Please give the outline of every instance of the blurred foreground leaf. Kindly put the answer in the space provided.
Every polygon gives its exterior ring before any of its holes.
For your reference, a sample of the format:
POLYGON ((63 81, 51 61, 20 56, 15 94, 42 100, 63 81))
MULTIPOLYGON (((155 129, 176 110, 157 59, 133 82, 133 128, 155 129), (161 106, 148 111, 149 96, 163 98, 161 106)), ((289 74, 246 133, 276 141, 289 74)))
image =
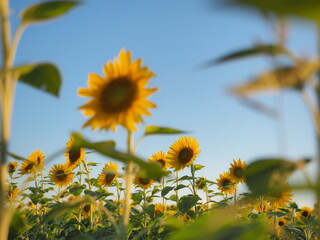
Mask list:
POLYGON ((33 23, 37 23, 46 21, 54 19, 61 16, 65 14, 73 8, 78 5, 79 5, 79 1, 65 1, 67 0, 62 1, 58 0, 60 1, 49 1, 36 4, 28 7, 22 11, 20 15, 22 22, 22 23, 26 24, 33 23))
POLYGON ((9 239, 15 239, 22 233, 26 230, 27 230, 27 223, 25 217, 21 213, 15 212, 12 217, 12 218, 9 230, 9 239))
POLYGON ((54 95, 58 97, 62 80, 61 81, 61 76, 59 71, 57 67, 50 63, 41 63, 39 64, 33 64, 20 66, 13 69, 13 74, 22 82, 36 88, 54 95))
POLYGON ((129 161, 132 161, 138 165, 143 170, 145 170, 145 172, 149 178, 156 180, 160 180, 161 176, 165 176, 165 172, 161 170, 161 168, 158 163, 153 163, 147 162, 140 158, 134 155, 115 150, 115 142, 113 141, 102 142, 96 143, 92 143, 88 141, 82 137, 77 135, 74 136, 75 142, 75 146, 80 147, 82 147, 94 150, 100 153, 101 154, 119 161, 128 165, 129 161))
POLYGON ((145 132, 144 134, 145 136, 157 134, 172 134, 187 133, 184 131, 172 128, 164 127, 154 126, 150 125, 145 128, 145 132))

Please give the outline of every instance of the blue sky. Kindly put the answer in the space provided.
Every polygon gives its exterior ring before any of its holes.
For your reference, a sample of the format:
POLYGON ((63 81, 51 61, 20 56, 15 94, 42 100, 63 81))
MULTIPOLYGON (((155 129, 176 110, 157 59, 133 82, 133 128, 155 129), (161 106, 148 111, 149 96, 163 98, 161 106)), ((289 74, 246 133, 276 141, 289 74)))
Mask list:
MULTIPOLYGON (((158 75, 151 80, 151 86, 159 87, 160 91, 154 94, 150 99, 159 106, 152 111, 152 117, 144 118, 146 124, 139 127, 141 131, 148 125, 166 126, 189 131, 191 136, 198 137, 202 152, 196 163, 207 166, 198 173, 214 181, 222 171, 228 170, 231 160, 240 158, 248 162, 260 157, 271 156, 284 156, 292 159, 314 155, 316 151, 312 121, 302 101, 294 91, 287 91, 282 95, 262 95, 256 99, 283 112, 282 122, 276 121, 248 108, 227 93, 228 88, 245 81, 258 74, 271 68, 271 59, 260 57, 231 62, 206 69, 198 68, 206 61, 238 49, 248 47, 255 43, 271 43, 274 39, 272 27, 268 21, 253 13, 215 7, 209 7, 208 0, 175 0, 149 1, 145 0, 121 1, 88 0, 64 17, 45 24, 30 26, 22 37, 17 54, 16 64, 46 61, 57 63, 63 77, 61 93, 58 99, 21 84, 17 88, 12 122, 11 151, 23 156, 27 156, 36 149, 41 149, 47 156, 63 148, 71 132, 78 131, 93 141, 115 140, 120 149, 125 150, 125 131, 121 128, 115 133, 100 131, 92 132, 88 129, 80 129, 86 120, 77 108, 85 103, 86 99, 77 96, 77 88, 87 86, 87 74, 92 72, 102 75, 102 66, 117 55, 122 47, 131 50, 134 59, 142 58, 145 64, 158 75)), ((297 53, 307 57, 314 57, 316 52, 316 36, 315 27, 310 23, 294 21, 290 23, 288 46, 297 53)), ((157 150, 167 151, 169 147, 179 136, 156 136, 147 138, 142 142, 137 155, 147 158, 157 150)), ((40 1, 11 1, 13 28, 17 27, 19 12, 28 5, 40 1)), ((46 166, 48 169, 54 164, 65 162, 62 154, 46 166)), ((91 155, 88 160, 101 163, 107 161, 98 155, 91 155)), ((98 174, 101 169, 96 169, 94 174, 98 174)), ((136 134, 137 139, 142 132, 136 134)))

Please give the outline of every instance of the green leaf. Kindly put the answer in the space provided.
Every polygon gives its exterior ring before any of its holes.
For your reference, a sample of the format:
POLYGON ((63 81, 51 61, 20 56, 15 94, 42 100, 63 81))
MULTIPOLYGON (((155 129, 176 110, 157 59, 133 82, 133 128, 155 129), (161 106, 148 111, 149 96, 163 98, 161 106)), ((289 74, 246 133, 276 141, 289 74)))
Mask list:
POLYGON ((320 23, 320 14, 319 16, 320 8, 320 2, 316 0, 270 0, 266 1, 262 0, 230 0, 226 1, 229 5, 233 5, 245 7, 249 7, 256 10, 266 12, 266 11, 274 13, 280 17, 284 15, 287 16, 291 16, 300 18, 307 19, 320 23))
POLYGON ((195 164, 194 167, 195 172, 196 171, 200 170, 206 166, 204 166, 199 164, 195 164))
POLYGON ((174 187, 168 186, 167 186, 163 188, 161 192, 161 196, 163 197, 167 195, 170 191, 174 189, 174 187))
POLYGON ((172 201, 177 201, 178 199, 177 195, 173 194, 174 195, 171 195, 168 199, 172 201))
POLYGON ((312 76, 319 68, 319 62, 313 62, 301 61, 298 65, 292 66, 281 67, 271 71, 263 74, 253 79, 247 83, 241 85, 236 87, 231 88, 231 93, 238 95, 244 95, 250 93, 275 90, 282 90, 287 88, 296 89, 300 89, 310 80, 312 76))
POLYGON ((175 191, 188 187, 186 185, 180 184, 174 189, 175 191))
POLYGON ((179 200, 178 207, 181 212, 184 213, 188 212, 192 207, 196 205, 199 200, 201 200, 201 198, 197 195, 186 195, 188 196, 184 196, 179 200))
POLYGON ((271 216, 282 217, 288 215, 286 213, 280 212, 276 211, 278 212, 266 212, 267 214, 271 216))
POLYGON ((74 135, 75 142, 75 146, 80 147, 82 147, 94 150, 100 153, 101 154, 119 161, 123 163, 127 164, 131 161, 132 161, 138 165, 142 169, 143 169, 148 177, 157 181, 161 179, 161 177, 165 175, 165 172, 161 170, 161 168, 157 163, 153 163, 147 162, 140 158, 134 155, 115 150, 115 143, 112 141, 102 142, 96 143, 92 143, 88 141, 81 136, 74 135))
POLYGON ((275 45, 269 44, 271 45, 258 45, 251 48, 244 49, 230 53, 217 59, 210 61, 205 65, 209 67, 220 63, 223 63, 227 61, 240 59, 242 58, 255 56, 260 55, 268 55, 273 56, 277 55, 282 54, 290 55, 290 52, 288 50, 281 46, 275 45))
POLYGON ((26 24, 42 22, 54 19, 61 16, 65 14, 73 8, 78 5, 79 5, 79 1, 63 1, 59 0, 57 1, 49 1, 36 4, 28 7, 21 12, 20 16, 23 24, 26 24))
POLYGON ((70 187, 69 192, 75 196, 79 196, 85 188, 84 186, 76 186, 71 188, 70 187))
POLYGON ((150 217, 152 219, 154 215, 155 210, 155 206, 152 204, 150 205, 146 205, 148 206, 143 207, 143 211, 147 213, 150 217))
POLYGON ((27 228, 27 224, 26 220, 21 213, 17 212, 15 212, 12 217, 10 226, 9 231, 9 238, 7 239, 14 239, 18 238, 19 235, 24 232, 27 228))
POLYGON ((187 132, 180 130, 166 127, 152 126, 147 126, 145 129, 144 137, 145 136, 159 134, 182 134, 187 132))
POLYGON ((16 75, 19 80, 24 83, 58 97, 62 81, 60 73, 57 67, 50 63, 40 63, 36 64, 26 65, 14 68, 13 71, 14 75, 16 75))
POLYGON ((21 160, 24 161, 27 159, 23 157, 13 153, 9 152, 7 152, 8 155, 13 158, 17 160, 21 160))

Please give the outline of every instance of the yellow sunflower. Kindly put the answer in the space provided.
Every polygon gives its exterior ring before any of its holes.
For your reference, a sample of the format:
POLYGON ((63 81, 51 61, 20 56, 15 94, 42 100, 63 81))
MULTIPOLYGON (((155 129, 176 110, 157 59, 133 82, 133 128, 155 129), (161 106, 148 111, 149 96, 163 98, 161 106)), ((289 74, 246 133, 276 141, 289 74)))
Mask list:
POLYGON ((16 196, 17 198, 18 192, 18 187, 16 186, 8 186, 6 195, 7 199, 7 200, 11 201, 15 200, 16 196))
POLYGON ((142 188, 143 189, 148 189, 154 182, 154 181, 148 178, 147 178, 137 175, 134 180, 134 184, 138 187, 142 188))
POLYGON ((288 187, 284 188, 276 189, 270 191, 267 195, 266 198, 267 200, 273 208, 281 207, 286 205, 286 204, 290 202, 293 195, 291 192, 291 189, 288 187))
POLYGON ((162 168, 162 170, 166 170, 166 169, 168 166, 169 165, 168 160, 166 155, 163 151, 159 151, 155 153, 150 157, 149 161, 152 162, 159 163, 162 168))
POLYGON ((238 182, 243 182, 245 181, 244 172, 245 169, 247 165, 246 166, 246 162, 244 162, 239 159, 236 162, 233 158, 233 163, 231 163, 231 168, 230 166, 229 170, 231 177, 235 179, 237 183, 238 182))
POLYGON ((168 152, 167 157, 172 168, 175 168, 175 171, 179 171, 183 169, 187 166, 191 165, 196 158, 200 154, 201 150, 199 150, 199 144, 196 138, 188 137, 179 137, 177 141, 176 141, 170 146, 170 150, 168 152))
POLYGON ((38 149, 36 150, 29 155, 27 159, 28 160, 35 163, 35 166, 36 170, 39 170, 43 168, 44 164, 45 155, 44 154, 41 150, 38 149))
POLYGON ((60 188, 64 186, 67 186, 73 181, 74 175, 72 172, 69 172, 65 165, 61 164, 57 164, 59 165, 54 165, 52 169, 49 171, 50 173, 49 175, 52 182, 53 182, 60 188))
POLYGON ((24 175, 32 173, 35 169, 36 163, 32 161, 26 160, 24 161, 23 161, 18 171, 19 171, 19 174, 24 175))
POLYGON ((78 133, 74 133, 76 134, 71 135, 69 140, 66 144, 66 151, 64 154, 64 155, 66 158, 66 167, 69 169, 73 169, 84 159, 85 153, 84 148, 81 148, 74 146, 74 135, 81 135, 78 133))
POLYGON ((281 226, 279 227, 283 226, 287 224, 287 220, 284 218, 279 218, 278 221, 278 226, 281 226))
POLYGON ((104 168, 103 168, 102 172, 98 177, 98 184, 103 187, 110 186, 117 177, 119 175, 117 174, 118 168, 117 164, 110 161, 109 163, 105 164, 104 168))
POLYGON ((141 59, 131 62, 131 52, 124 49, 120 51, 118 58, 108 62, 104 67, 104 77, 92 73, 89 75, 88 88, 81 88, 78 90, 78 94, 83 97, 91 97, 92 99, 82 106, 80 108, 86 116, 92 117, 85 123, 83 127, 91 126, 91 129, 103 129, 116 131, 117 125, 121 125, 127 129, 133 131, 137 131, 136 123, 142 123, 142 115, 150 116, 151 114, 147 108, 156 108, 155 104, 146 99, 153 93, 159 89, 155 88, 146 88, 149 79, 155 76, 154 72, 149 71, 148 67, 141 67, 142 61, 141 59))
POLYGON ((299 215, 304 216, 302 217, 308 218, 310 217, 312 213, 312 209, 308 207, 304 206, 306 207, 302 207, 301 210, 302 211, 298 211, 299 215))
POLYGON ((222 193, 227 194, 233 194, 237 188, 237 186, 235 180, 231 177, 229 172, 225 172, 221 174, 220 174, 218 179, 216 179, 218 187, 218 188, 222 193))
POLYGON ((14 162, 9 162, 8 165, 8 170, 9 174, 13 174, 16 170, 18 166, 18 164, 15 160, 14 162))

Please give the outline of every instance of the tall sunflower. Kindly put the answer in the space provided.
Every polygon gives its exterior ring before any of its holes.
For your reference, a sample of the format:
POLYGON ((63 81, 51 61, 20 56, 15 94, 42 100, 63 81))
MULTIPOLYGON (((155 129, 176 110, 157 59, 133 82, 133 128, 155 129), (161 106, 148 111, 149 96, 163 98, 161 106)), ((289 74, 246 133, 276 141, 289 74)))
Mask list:
POLYGON ((232 178, 235 178, 233 179, 237 181, 236 182, 245 182, 244 171, 247 165, 246 166, 246 162, 244 162, 239 159, 237 161, 233 159, 233 163, 231 163, 231 167, 229 169, 230 174, 232 178))
POLYGON ((287 185, 287 187, 276 189, 272 189, 266 196, 267 201, 268 201, 273 208, 282 207, 286 205, 286 204, 290 202, 293 195, 291 190, 287 185))
POLYGON ((231 177, 229 172, 225 172, 221 174, 220 174, 218 179, 216 179, 218 187, 218 188, 222 193, 227 194, 233 194, 237 188, 237 186, 235 180, 231 177))
POLYGON ((35 163, 35 166, 36 170, 39 170, 43 168, 44 164, 45 156, 43 152, 40 150, 38 149, 36 150, 29 155, 27 159, 31 162, 35 163))
POLYGON ((75 133, 75 134, 71 135, 68 142, 66 144, 66 151, 64 154, 64 155, 66 158, 66 168, 70 169, 70 170, 75 168, 84 158, 85 155, 84 148, 80 148, 75 146, 75 144, 74 135, 80 135, 79 133, 75 133))
POLYGON ((138 187, 142 188, 143 189, 147 189, 155 182, 149 178, 144 177, 137 175, 134 180, 134 184, 138 187))
POLYGON ((172 168, 175 168, 175 171, 179 171, 192 164, 192 163, 196 158, 200 154, 201 150, 199 150, 199 144, 196 138, 188 137, 179 137, 177 141, 176 141, 170 146, 170 150, 168 152, 167 157, 172 168))
POLYGON ((35 162, 27 160, 23 161, 18 171, 19 171, 19 174, 24 175, 32 173, 35 169, 36 164, 35 163, 35 162))
POLYGON ((57 164, 59 165, 54 165, 52 169, 49 171, 50 173, 49 175, 52 182, 53 182, 60 188, 64 186, 68 186, 73 180, 74 176, 74 174, 67 169, 65 165, 61 164, 57 164))
POLYGON ((131 52, 124 49, 120 51, 118 58, 108 62, 104 67, 104 78, 94 73, 89 74, 88 88, 81 88, 78 90, 78 94, 83 97, 88 97, 93 98, 80 107, 85 116, 91 117, 84 125, 83 127, 91 126, 91 129, 103 129, 116 131, 117 125, 121 125, 127 129, 133 131, 137 131, 136 123, 142 123, 142 115, 150 116, 151 114, 148 110, 148 108, 156 108, 155 104, 146 99, 153 93, 159 89, 155 88, 146 88, 149 79, 155 76, 154 72, 149 71, 148 67, 141 67, 142 61, 141 59, 131 62, 131 52))
POLYGON ((118 168, 117 164, 110 161, 109 163, 105 164, 104 168, 103 168, 102 172, 98 177, 98 184, 103 187, 110 186, 117 177, 119 175, 117 174, 118 168))
POLYGON ((163 151, 159 151, 155 153, 149 158, 149 159, 150 162, 154 162, 159 164, 162 168, 162 170, 166 170, 166 168, 167 168, 169 164, 168 161, 167 156, 163 151))

